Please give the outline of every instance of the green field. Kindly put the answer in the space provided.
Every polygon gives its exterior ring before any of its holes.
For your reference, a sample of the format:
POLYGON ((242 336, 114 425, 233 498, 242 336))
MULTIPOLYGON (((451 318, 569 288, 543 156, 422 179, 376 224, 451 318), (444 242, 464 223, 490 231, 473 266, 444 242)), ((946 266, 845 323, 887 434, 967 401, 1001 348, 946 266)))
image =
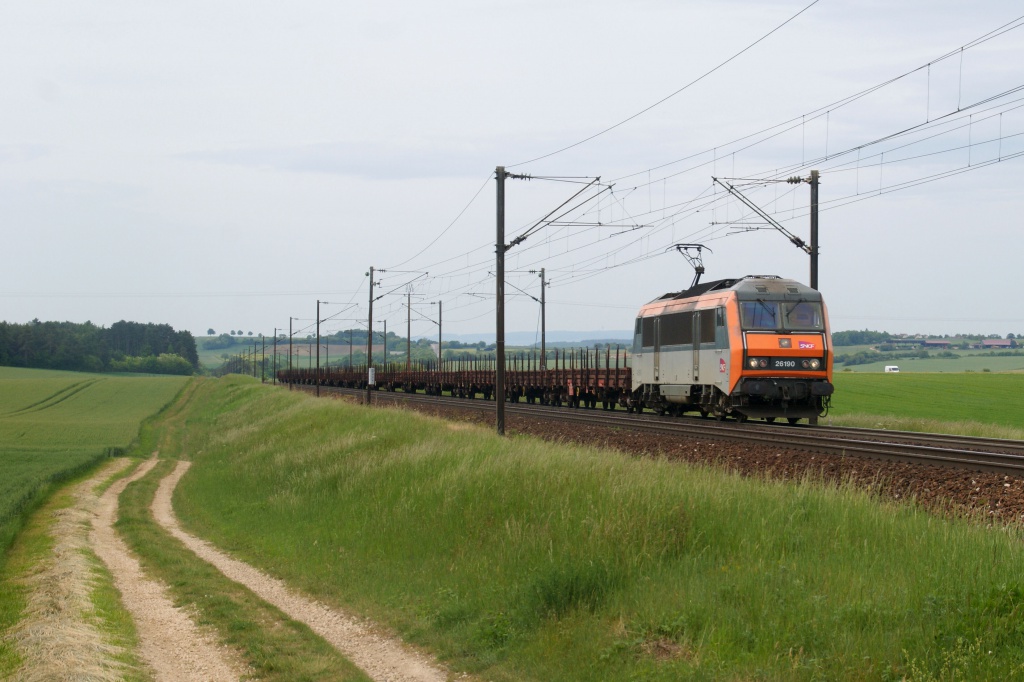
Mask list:
POLYGON ((822 422, 860 426, 955 433, 970 435, 1022 439, 1024 432, 1024 373, 912 373, 878 374, 836 372, 834 376, 835 391, 829 416, 822 422))
POLYGON ((111 452, 124 451, 137 436, 142 420, 170 402, 187 381, 188 377, 151 377, 106 375, 11 368, 0 368, 0 554, 6 549, 19 525, 24 511, 36 502, 49 484, 75 475, 111 452))
POLYGON ((855 490, 746 479, 718 471, 518 438, 498 439, 489 430, 452 424, 403 411, 371 409, 266 387, 240 376, 202 382, 188 406, 162 425, 169 437, 159 447, 166 455, 191 457, 195 464, 176 494, 175 507, 189 529, 331 604, 342 605, 388 625, 458 668, 495 680, 636 680, 1011 679, 1024 673, 1024 630, 1018 623, 1024 597, 1020 574, 1024 551, 1018 534, 932 516, 908 506, 887 506, 855 490))
MULTIPOLYGON (((955 373, 966 372, 1024 372, 1024 352, 1020 349, 1013 349, 1009 351, 999 351, 976 349, 951 348, 947 351, 940 349, 928 349, 928 358, 902 358, 881 360, 864 364, 847 365, 836 363, 836 372, 881 373, 887 365, 897 365, 901 372, 955 373), (953 355, 959 357, 949 357, 943 354, 953 355)), ((875 345, 858 345, 854 346, 837 346, 832 349, 837 356, 854 356, 865 353, 873 355, 879 354, 875 345)), ((893 351, 897 353, 905 353, 909 351, 893 351)))

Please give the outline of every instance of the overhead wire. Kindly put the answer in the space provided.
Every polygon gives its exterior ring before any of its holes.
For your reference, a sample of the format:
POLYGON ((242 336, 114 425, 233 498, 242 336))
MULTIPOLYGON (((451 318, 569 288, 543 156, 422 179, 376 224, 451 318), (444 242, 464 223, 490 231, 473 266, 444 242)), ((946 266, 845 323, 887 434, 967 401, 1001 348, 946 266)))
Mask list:
MULTIPOLYGON (((786 132, 787 132, 847 105, 944 60, 960 54, 961 50, 971 49, 1010 31, 1024 27, 1024 14, 983 35, 970 41, 960 48, 953 49, 936 58, 898 75, 835 101, 758 131, 672 161, 614 178, 611 182, 616 183, 629 178, 649 173, 688 160, 711 153, 718 149, 727 149, 736 144, 778 129, 784 128, 770 136, 749 145, 736 149, 732 153, 744 151, 786 132)), ((653 184, 677 174, 673 174, 653 179, 653 184)), ((642 183, 636 187, 643 187, 647 183, 642 183)))
POLYGON ((583 139, 559 149, 528 160, 505 166, 510 168, 528 164, 551 157, 586 143, 611 131, 639 117, 678 95, 703 80, 739 57, 784 27, 819 2, 818 0, 813 1, 770 31, 759 38, 714 67, 675 91, 654 103, 621 121, 583 139))
MULTIPOLYGON (((635 247, 645 239, 649 240, 652 236, 670 228, 674 230, 681 220, 700 212, 720 201, 722 197, 713 197, 697 205, 698 198, 707 192, 705 188, 699 196, 682 202, 676 202, 672 205, 664 205, 655 210, 651 206, 647 212, 631 212, 625 202, 629 195, 629 188, 624 192, 609 191, 610 199, 616 205, 637 224, 633 229, 640 233, 635 238, 627 239, 627 242, 612 249, 591 256, 576 265, 580 266, 585 262, 595 263, 619 253, 626 249, 635 247), (643 225, 639 222, 647 216, 652 216, 658 212, 662 213, 661 220, 652 220, 649 225, 643 225), (673 206, 679 206, 679 210, 672 212, 665 212, 673 206)), ((491 258, 466 263, 427 277, 427 284, 432 287, 436 286, 438 291, 444 290, 456 296, 464 295, 463 292, 479 287, 488 278, 480 277, 474 279, 474 275, 479 276, 484 274, 491 263, 491 258), (463 285, 452 288, 451 281, 454 277, 467 277, 467 282, 463 285), (448 279, 448 289, 442 282, 448 279)), ((921 130, 935 128, 946 119, 955 119, 970 109, 980 107, 1020 90, 1024 85, 978 101, 966 107, 961 106, 955 111, 950 112, 939 118, 931 118, 923 124, 918 124, 839 152, 828 153, 824 158, 828 160, 839 159, 844 156, 863 149, 915 133, 921 130)), ((570 227, 595 228, 599 230, 606 227, 611 227, 611 222, 593 221, 589 224, 584 225, 582 220, 584 216, 592 215, 592 211, 599 210, 603 202, 599 200, 596 204, 575 219, 566 222, 559 220, 551 220, 541 225, 536 224, 532 227, 526 229, 531 230, 530 235, 545 229, 546 235, 538 241, 524 246, 519 254, 532 258, 527 253, 546 247, 550 248, 555 235, 559 238, 568 238, 570 227)), ((822 112, 826 117, 837 108, 870 94, 878 89, 949 57, 958 54, 964 49, 969 49, 997 36, 1020 27, 1022 16, 964 45, 961 49, 953 50, 923 66, 838 101, 812 113, 822 112)), ((568 255, 616 238, 620 238, 625 232, 605 236, 575 248, 567 248, 561 255, 568 255)), ((493 248, 493 244, 485 243, 479 247, 439 261, 431 266, 450 263, 460 259, 470 259, 473 253, 481 251, 489 247, 493 248)), ((610 267, 616 268, 663 255, 659 253, 652 253, 648 247, 647 253, 624 260, 610 267)), ((777 176, 797 168, 806 168, 809 164, 822 163, 822 158, 818 157, 777 171, 777 176)), ((691 234, 702 233, 719 239, 736 233, 711 230, 703 226, 691 234)), ((668 176, 653 177, 646 183, 639 183, 634 189, 659 182, 664 183, 667 179, 679 175, 675 173, 668 176)), ((756 140, 741 149, 733 150, 733 155, 737 151, 744 151, 764 142, 786 131, 775 132, 771 137, 756 140)), ((738 139, 724 146, 733 145, 740 141, 753 138, 767 131, 772 131, 785 124, 781 124, 738 139)), ((627 178, 651 170, 658 170, 679 163, 680 159, 623 177, 627 178)), ((480 194, 487 183, 486 180, 456 219, 457 220, 480 194)), ((945 171, 934 176, 935 180, 965 171, 955 169, 951 171, 945 171)), ((415 256, 399 264, 405 264, 418 257, 439 239, 440 235, 415 256)), ((902 159, 888 160, 885 165, 911 160, 918 157, 907 157, 902 159)), ((914 140, 897 148, 902 148, 920 144, 924 140, 914 140)), ((943 130, 930 137, 940 137, 958 128, 943 130)), ((710 164, 710 160, 693 166, 691 170, 697 169, 710 164)), ((696 158, 708 152, 702 152, 685 157, 681 160, 696 158)), ((483 301, 476 300, 467 302, 466 306, 478 305, 483 301)), ((736 220, 723 223, 718 227, 723 227, 743 219, 742 217, 736 220)), ((807 114, 800 117, 801 124, 806 123, 807 114)), ((838 164, 834 167, 836 172, 843 172, 838 164)), ((536 263, 543 262, 543 258, 527 262, 536 263)), ((1009 154, 1006 159, 1016 158, 1017 154, 1009 154)), ((1000 140, 1010 138, 1014 135, 1000 136, 1000 140)), ((913 182, 926 182, 934 180, 919 179, 913 182)), ((930 152, 928 155, 937 155, 945 152, 930 152)), ((782 196, 785 197, 795 191, 795 188, 782 196)), ((842 162, 848 166, 855 162, 842 162)), ((776 204, 783 197, 776 197, 776 204)), ((886 189, 887 193, 897 189, 886 189)), ((870 156, 863 160, 869 160, 874 158, 870 156)), ((790 126, 787 130, 792 130, 794 126, 790 126)), ((872 163, 861 167, 870 167, 872 163)), ((794 214, 793 219, 800 217, 794 214)), ((451 228, 452 222, 445 231, 451 228)), ((878 196, 877 190, 873 195, 878 196)), ((902 185, 913 186, 906 183, 902 185)))
POLYGON ((483 190, 489 183, 493 173, 488 173, 486 178, 470 200, 449 224, 432 240, 422 249, 413 256, 390 267, 395 268, 400 267, 414 260, 423 254, 439 240, 458 222, 468 209, 472 206, 483 190))

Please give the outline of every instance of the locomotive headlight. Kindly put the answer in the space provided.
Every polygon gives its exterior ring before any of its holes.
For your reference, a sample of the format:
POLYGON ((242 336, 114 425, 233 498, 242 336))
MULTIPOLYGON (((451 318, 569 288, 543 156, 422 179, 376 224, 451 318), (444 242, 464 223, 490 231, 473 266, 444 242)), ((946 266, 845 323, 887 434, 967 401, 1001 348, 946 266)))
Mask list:
POLYGON ((758 367, 762 369, 766 368, 768 365, 768 360, 763 358, 758 360, 758 367))
POLYGON ((758 361, 757 358, 751 358, 748 360, 748 364, 751 369, 756 369, 758 365, 758 361))
POLYGON ((810 362, 810 369, 814 370, 818 370, 819 369, 821 365, 821 361, 818 359, 812 359, 810 362))
POLYGON ((803 369, 807 369, 811 366, 809 361, 805 359, 805 360, 802 361, 801 365, 803 369))

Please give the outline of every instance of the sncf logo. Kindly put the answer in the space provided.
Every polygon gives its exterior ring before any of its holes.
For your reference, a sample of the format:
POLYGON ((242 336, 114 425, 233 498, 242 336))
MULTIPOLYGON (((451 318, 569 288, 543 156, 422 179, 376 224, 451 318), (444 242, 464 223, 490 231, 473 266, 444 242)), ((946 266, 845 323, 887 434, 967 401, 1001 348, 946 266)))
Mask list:
POLYGON ((816 344, 812 342, 800 341, 799 346, 800 349, 815 349, 816 344))

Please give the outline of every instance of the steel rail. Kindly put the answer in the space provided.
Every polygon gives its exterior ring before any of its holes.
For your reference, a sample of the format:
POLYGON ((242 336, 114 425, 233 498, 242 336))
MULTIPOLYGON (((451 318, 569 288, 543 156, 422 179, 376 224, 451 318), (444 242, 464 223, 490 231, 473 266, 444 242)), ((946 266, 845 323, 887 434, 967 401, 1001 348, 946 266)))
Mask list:
MULTIPOLYGON (((798 426, 724 422, 694 418, 669 418, 643 414, 637 415, 599 409, 569 408, 506 402, 507 414, 529 418, 554 420, 578 424, 629 429, 648 433, 697 439, 721 440, 782 449, 795 449, 843 457, 849 456, 919 464, 926 464, 1015 476, 1024 476, 1024 442, 935 434, 825 426, 798 426), (1006 451, 992 451, 994 446, 1006 451)), ((378 392, 378 400, 411 403, 472 411, 494 411, 494 401, 451 398, 399 392, 378 392)), ((361 397, 361 390, 322 386, 324 392, 361 397)))

